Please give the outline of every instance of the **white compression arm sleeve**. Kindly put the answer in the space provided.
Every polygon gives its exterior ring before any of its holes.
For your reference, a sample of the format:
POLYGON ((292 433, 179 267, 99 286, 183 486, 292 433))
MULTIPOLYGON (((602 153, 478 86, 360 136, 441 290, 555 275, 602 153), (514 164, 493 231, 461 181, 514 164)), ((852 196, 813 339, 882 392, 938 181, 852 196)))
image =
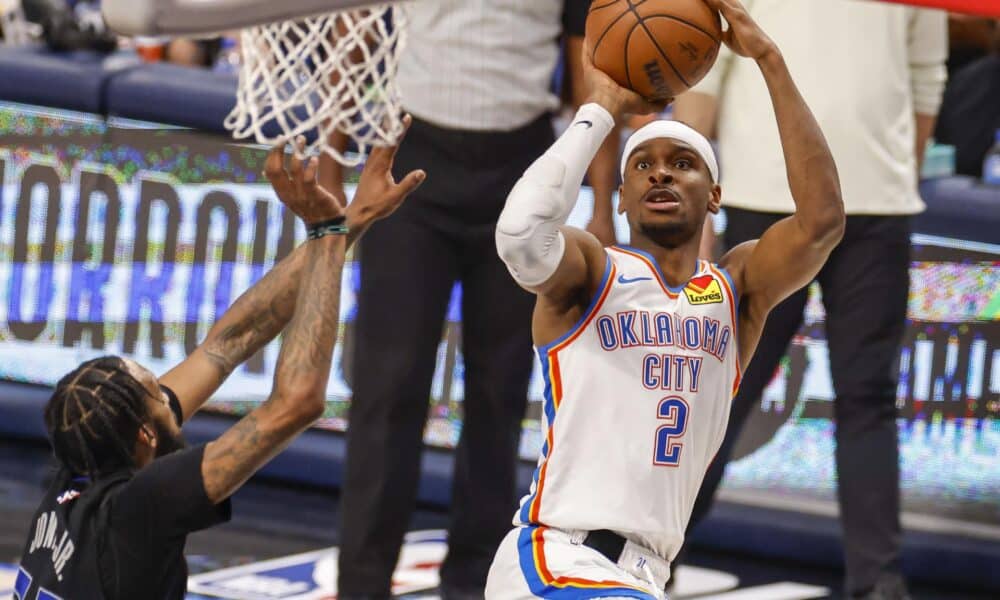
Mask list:
POLYGON ((497 224, 496 242, 499 255, 516 281, 523 286, 532 287, 542 284, 554 274, 565 252, 565 241, 559 229, 565 223, 577 200, 584 174, 607 135, 614 128, 614 119, 608 111, 595 102, 581 107, 576 114, 571 125, 549 149, 528 168, 509 194, 497 224))

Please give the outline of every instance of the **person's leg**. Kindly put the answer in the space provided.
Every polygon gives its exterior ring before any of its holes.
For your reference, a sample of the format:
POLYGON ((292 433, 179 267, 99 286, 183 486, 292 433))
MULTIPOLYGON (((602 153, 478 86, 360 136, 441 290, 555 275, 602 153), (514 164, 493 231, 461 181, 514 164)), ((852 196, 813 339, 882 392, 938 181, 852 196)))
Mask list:
POLYGON ((516 507, 516 476, 519 444, 533 360, 531 333, 531 316, 535 297, 518 286, 496 253, 494 225, 506 201, 506 195, 527 168, 553 142, 550 119, 543 117, 517 130, 500 133, 466 135, 462 156, 467 162, 467 179, 462 183, 468 201, 455 211, 462 216, 462 230, 454 232, 462 239, 463 339, 465 378, 464 424, 456 455, 448 555, 441 570, 442 587, 446 600, 457 590, 466 590, 481 598, 492 556, 503 536, 509 530, 516 507))
POLYGON ((482 591, 491 562, 500 541, 509 530, 516 507, 516 476, 517 456, 532 365, 531 318, 534 296, 517 286, 498 257, 490 235, 467 251, 481 258, 466 267, 462 282, 463 347, 465 372, 465 392, 463 428, 455 456, 449 552, 441 570, 442 584, 448 588, 482 591))
POLYGON ((839 498, 844 539, 848 593, 860 596, 872 589, 883 574, 898 579, 901 529, 900 524, 899 462, 895 400, 899 350, 905 326, 909 281, 910 246, 908 217, 849 217, 845 236, 820 275, 827 315, 826 327, 832 378, 835 391, 836 453, 839 498))
MULTIPOLYGON (((426 195, 435 193, 433 186, 424 186, 392 216, 373 225, 362 240, 361 280, 355 336, 354 383, 347 438, 347 456, 341 500, 341 531, 338 586, 342 597, 362 594, 383 597, 389 593, 391 574, 397 562, 400 547, 414 504, 419 478, 423 431, 428 411, 430 386, 446 308, 458 269, 455 249, 449 239, 426 223, 426 195)), ((398 153, 397 170, 412 168, 415 138, 410 137, 398 153)))

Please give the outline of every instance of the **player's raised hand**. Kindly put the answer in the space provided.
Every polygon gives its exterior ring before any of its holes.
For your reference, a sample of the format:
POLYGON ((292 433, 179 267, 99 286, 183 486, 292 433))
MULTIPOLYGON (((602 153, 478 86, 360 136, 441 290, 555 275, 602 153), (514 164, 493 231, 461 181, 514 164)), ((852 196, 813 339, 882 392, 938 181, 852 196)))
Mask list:
MULTIPOLYGON (((348 224, 352 230, 358 227, 364 227, 377 220, 384 218, 393 212, 402 204, 403 200, 425 180, 427 174, 420 169, 409 172, 397 183, 392 174, 393 162, 399 146, 405 136, 405 131, 395 145, 373 148, 362 172, 354 197, 347 210, 348 224)), ((403 120, 407 131, 412 122, 412 118, 407 114, 403 120)))
POLYGON ((778 51, 776 44, 760 27, 749 14, 740 0, 703 0, 712 8, 719 11, 728 23, 730 27, 723 32, 722 41, 735 53, 741 56, 758 60, 778 51))
POLYGON ((655 102, 648 100, 631 90, 622 87, 609 76, 594 65, 589 40, 584 41, 582 53, 582 64, 585 86, 587 90, 587 102, 594 102, 599 104, 611 113, 613 117, 617 120, 625 114, 645 114, 662 112, 673 99, 655 102))
POLYGON ((305 146, 305 137, 299 136, 295 141, 297 152, 291 156, 287 168, 285 164, 284 145, 274 146, 266 159, 264 173, 281 201, 285 205, 308 225, 343 216, 345 212, 344 202, 317 183, 318 159, 314 157, 304 160, 299 157, 305 146))

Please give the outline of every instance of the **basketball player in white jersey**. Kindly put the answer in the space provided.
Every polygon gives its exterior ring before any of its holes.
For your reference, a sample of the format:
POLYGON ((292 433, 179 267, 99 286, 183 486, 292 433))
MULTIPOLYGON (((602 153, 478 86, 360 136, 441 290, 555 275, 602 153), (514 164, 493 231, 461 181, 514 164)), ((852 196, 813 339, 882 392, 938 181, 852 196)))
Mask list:
POLYGON ((604 248, 593 234, 563 226, 578 195, 583 174, 603 140, 623 114, 649 112, 653 107, 594 68, 584 50, 591 102, 580 109, 568 130, 527 170, 511 192, 496 230, 498 250, 517 282, 538 295, 532 329, 545 379, 544 443, 532 487, 515 516, 515 529, 502 541, 489 574, 486 595, 490 599, 551 598, 662 598, 702 478, 724 437, 731 400, 739 384, 741 367, 750 361, 767 314, 781 300, 812 280, 842 235, 844 215, 836 167, 824 137, 791 78, 778 48, 749 16, 738 0, 705 0, 731 24, 723 39, 736 53, 756 61, 771 93, 796 212, 767 230, 761 238, 732 249, 717 265, 697 259, 705 214, 718 212, 722 195, 716 159, 707 139, 679 122, 657 121, 635 132, 624 148, 619 208, 629 219, 632 246, 604 248))

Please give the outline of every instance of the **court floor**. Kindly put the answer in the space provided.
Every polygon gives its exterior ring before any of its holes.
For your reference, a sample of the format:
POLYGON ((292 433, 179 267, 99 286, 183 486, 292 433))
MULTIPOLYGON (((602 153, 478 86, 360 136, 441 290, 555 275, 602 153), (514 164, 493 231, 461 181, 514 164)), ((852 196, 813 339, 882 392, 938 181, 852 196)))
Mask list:
MULTIPOLYGON (((233 600, 260 600, 264 599, 329 600, 334 599, 339 498, 335 493, 254 481, 234 496, 234 515, 230 524, 191 536, 186 549, 192 576, 190 600, 225 598, 233 600)), ((806 600, 814 598, 840 598, 841 572, 697 548, 691 553, 688 568, 680 570, 673 599, 726 600, 806 600)), ((46 446, 0 440, 0 550, 0 599, 8 597, 16 563, 49 466, 46 446)), ((394 585, 402 597, 407 599, 436 600, 436 565, 446 550, 444 531, 448 521, 447 513, 435 507, 422 506, 415 512, 394 585)), ((913 584, 912 590, 915 600, 986 600, 996 595, 913 584)))

